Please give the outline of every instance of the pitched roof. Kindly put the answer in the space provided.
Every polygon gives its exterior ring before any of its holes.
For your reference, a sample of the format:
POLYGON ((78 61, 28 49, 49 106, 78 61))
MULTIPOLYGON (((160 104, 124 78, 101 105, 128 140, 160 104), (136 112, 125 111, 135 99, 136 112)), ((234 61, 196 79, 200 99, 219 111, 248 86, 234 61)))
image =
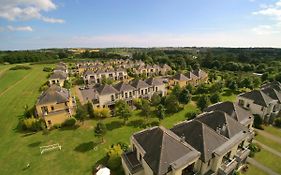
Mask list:
POLYGON ((221 111, 226 113, 231 117, 237 121, 243 124, 248 123, 248 121, 254 120, 253 119, 251 112, 243 108, 235 103, 227 101, 225 102, 220 102, 212 105, 208 107, 203 111, 207 112, 216 111, 221 111))
POLYGON ((67 102, 69 101, 69 97, 70 95, 68 90, 64 88, 62 88, 56 85, 53 85, 50 87, 44 92, 40 95, 38 99, 36 104, 39 105, 50 103, 62 103, 67 102))
POLYGON ((198 77, 201 78, 203 78, 207 76, 207 73, 204 71, 200 69, 195 69, 197 70, 193 70, 192 73, 198 77))
POLYGON ((133 136, 143 149, 145 152, 144 159, 150 167, 155 174, 160 175, 165 174, 171 170, 171 166, 180 166, 200 156, 200 153, 198 152, 183 140, 179 138, 176 134, 162 127, 155 127, 140 132, 133 135, 133 136))
POLYGON ((272 81, 274 82, 270 82, 262 85, 261 88, 266 88, 270 87, 280 92, 281 90, 281 83, 277 81, 272 81))
POLYGON ((273 99, 260 90, 254 90, 249 92, 248 92, 238 95, 241 97, 247 98, 253 100, 255 104, 266 107, 270 104, 269 103, 273 101, 273 99))
POLYGON ((118 93, 118 91, 110 85, 104 84, 106 85, 102 85, 98 86, 96 90, 98 91, 99 95, 104 95, 118 93))
POLYGON ((275 100, 278 100, 279 103, 281 103, 281 92, 279 92, 275 89, 271 87, 267 87, 267 88, 262 89, 262 93, 263 92, 270 97, 275 100))
POLYGON ((114 85, 114 87, 117 91, 121 92, 124 91, 128 91, 135 90, 135 88, 129 84, 122 82, 119 83, 114 85))
POLYGON ((197 79, 199 78, 190 71, 186 74, 186 76, 187 78, 192 79, 197 79))
POLYGON ((146 79, 145 82, 150 85, 152 86, 156 86, 163 85, 163 81, 161 79, 157 78, 148 78, 150 79, 146 79))
POLYGON ((49 79, 60 79, 65 80, 67 78, 67 74, 65 72, 61 71, 57 71, 53 72, 50 76, 49 79))
POLYGON ((194 120, 190 121, 183 122, 175 126, 170 130, 180 137, 184 138, 186 142, 192 146, 198 151, 202 154, 201 155, 200 159, 204 162, 208 162, 212 157, 212 155, 215 149, 219 147, 228 140, 214 131, 206 125, 198 121, 194 120))
POLYGON ((233 137, 237 134, 243 131, 247 131, 247 128, 241 124, 236 121, 231 117, 227 114, 221 111, 211 111, 213 112, 204 113, 198 116, 195 120, 197 120, 205 124, 221 135, 228 138, 232 138, 233 137))
POLYGON ((176 75, 172 78, 180 81, 188 81, 189 79, 189 78, 182 74, 178 74, 176 75))
POLYGON ((146 88, 150 86, 145 82, 142 80, 133 80, 130 84, 134 87, 138 89, 139 88, 146 88))

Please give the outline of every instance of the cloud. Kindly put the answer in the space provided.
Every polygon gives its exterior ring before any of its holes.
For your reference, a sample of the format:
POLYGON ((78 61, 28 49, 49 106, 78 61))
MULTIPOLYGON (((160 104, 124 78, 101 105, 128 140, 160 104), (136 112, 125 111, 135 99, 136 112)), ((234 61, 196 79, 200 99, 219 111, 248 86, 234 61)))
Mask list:
POLYGON ((261 35, 268 35, 280 33, 280 31, 276 30, 275 27, 273 27, 269 25, 261 25, 252 29, 256 34, 261 35))
POLYGON ((34 19, 38 19, 44 21, 44 22, 57 23, 61 23, 65 21, 62 19, 58 19, 46 17, 42 15, 42 11, 47 12, 51 10, 54 10, 58 7, 51 1, 53 0, 1 0, 0 13, 0 18, 3 18, 10 21, 18 21, 16 20, 22 21, 34 19))
POLYGON ((0 26, 0 32, 4 32, 5 30, 5 28, 0 26))
POLYGON ((272 21, 273 20, 281 21, 281 0, 277 1, 276 3, 267 5, 265 4, 262 5, 260 10, 256 11, 251 14, 255 15, 258 15, 266 17, 271 17, 272 21))
POLYGON ((8 31, 25 31, 32 32, 33 31, 32 27, 28 26, 16 26, 18 27, 10 26, 11 25, 7 26, 8 31))

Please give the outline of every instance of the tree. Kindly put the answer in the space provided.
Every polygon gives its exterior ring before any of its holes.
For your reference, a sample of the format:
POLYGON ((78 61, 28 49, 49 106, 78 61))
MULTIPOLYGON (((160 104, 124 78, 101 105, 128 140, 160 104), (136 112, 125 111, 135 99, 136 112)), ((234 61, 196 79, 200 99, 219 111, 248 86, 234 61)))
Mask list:
POLYGON ((255 116, 254 114, 254 121, 253 126, 258 129, 263 129, 262 124, 263 124, 263 120, 261 116, 256 114, 255 116))
POLYGON ((121 164, 121 155, 123 152, 121 145, 117 144, 113 145, 112 145, 110 149, 107 152, 108 160, 107 164, 109 168, 115 170, 119 168, 120 168, 121 164))
POLYGON ((116 103, 115 108, 115 115, 120 117, 122 119, 125 125, 128 119, 132 114, 132 112, 130 107, 124 100, 120 100, 116 103))
POLYGON ((251 89, 253 88, 253 84, 250 78, 245 78, 239 83, 241 84, 240 87, 242 87, 243 89, 243 87, 251 89))
POLYGON ((194 93, 194 87, 189 83, 185 88, 192 94, 194 93))
POLYGON ((212 104, 213 102, 213 104, 218 102, 221 101, 220 94, 218 93, 213 93, 215 94, 211 95, 210 100, 212 104))
POLYGON ((172 90, 172 93, 170 93, 174 95, 178 98, 179 97, 181 92, 181 88, 180 88, 179 84, 176 84, 172 90))
POLYGON ((104 143, 105 139, 104 141, 104 135, 106 134, 106 130, 107 130, 105 125, 101 122, 98 122, 94 129, 95 136, 100 137, 101 138, 101 142, 104 143))
POLYGON ((159 119, 160 120, 161 120, 165 118, 165 111, 166 111, 165 107, 161 104, 159 106, 158 104, 157 111, 157 115, 159 119))
POLYGON ((67 80, 65 80, 64 83, 63 87, 67 89, 70 89, 71 87, 71 83, 67 80))
POLYGON ((94 118, 94 113, 93 106, 91 102, 88 102, 86 105, 87 111, 90 118, 94 118))
POLYGON ((81 123, 82 121, 82 125, 83 124, 85 120, 86 120, 88 116, 87 115, 87 111, 84 106, 82 106, 78 101, 77 104, 77 108, 75 116, 76 120, 77 118, 81 123))
POLYGON ((191 96, 188 90, 186 88, 182 90, 179 97, 179 102, 183 104, 187 104, 191 99, 191 96))
POLYGON ((103 108, 94 108, 94 117, 99 119, 103 118, 107 118, 111 116, 111 112, 109 108, 107 107, 103 108))
POLYGON ((146 121, 151 113, 151 109, 149 101, 145 99, 143 99, 142 98, 141 103, 142 101, 141 110, 144 115, 146 119, 146 121))
POLYGON ((203 95, 201 96, 200 96, 197 102, 197 105, 200 109, 202 111, 207 107, 209 106, 210 102, 209 97, 207 95, 203 95))
POLYGON ((281 118, 279 117, 280 118, 276 118, 274 121, 274 125, 277 127, 281 128, 281 118))
POLYGON ((229 80, 228 82, 227 80, 226 86, 231 90, 237 90, 238 88, 237 82, 234 80, 229 80))
POLYGON ((171 94, 172 95, 167 96, 165 102, 165 106, 167 110, 168 113, 174 113, 179 111, 180 110, 180 106, 177 98, 175 95, 171 94))
POLYGON ((161 100, 161 98, 159 94, 155 93, 154 93, 151 98, 151 104, 154 106, 156 106, 160 104, 161 100))

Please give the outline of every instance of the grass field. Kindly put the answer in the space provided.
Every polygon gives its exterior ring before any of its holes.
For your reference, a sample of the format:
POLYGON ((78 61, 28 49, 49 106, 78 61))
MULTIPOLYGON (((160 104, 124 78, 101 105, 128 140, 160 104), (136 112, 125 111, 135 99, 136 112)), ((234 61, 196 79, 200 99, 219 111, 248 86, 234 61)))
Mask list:
MULTIPOLYGON (((46 81, 47 73, 43 72, 43 65, 33 65, 31 70, 25 70, 9 71, 2 65, 0 71, 3 70, 3 75, 0 79, 0 110, 0 126, 1 130, 0 135, 1 140, 0 149, 0 163, 1 165, 0 174, 25 174, 31 175, 35 174, 46 175, 50 174, 54 175, 57 174, 61 175, 66 174, 90 174, 93 165, 104 157, 107 149, 110 145, 120 141, 128 143, 131 134, 142 129, 138 123, 143 120, 136 110, 134 116, 128 122, 128 126, 121 126, 122 121, 117 118, 110 118, 103 121, 109 129, 105 137, 106 143, 102 145, 98 145, 96 150, 90 149, 91 145, 96 143, 100 140, 94 136, 93 129, 97 121, 93 120, 86 121, 84 125, 76 129, 60 129, 54 130, 45 135, 41 132, 33 134, 26 134, 17 132, 16 127, 18 123, 18 117, 23 113, 25 105, 33 106, 39 94, 38 88, 46 81), (40 156, 39 147, 43 145, 47 145, 57 143, 62 145, 62 151, 53 151, 40 156), (29 162, 30 168, 23 170, 29 162)), ((160 123, 167 127, 171 127, 175 123, 179 122, 185 119, 185 113, 188 111, 193 111, 197 109, 193 104, 189 104, 183 111, 168 117, 160 123)), ((151 121, 156 120, 151 118, 151 121)))
MULTIPOLYGON (((115 118, 110 118, 103 121, 109 129, 105 136, 106 144, 98 145, 96 150, 90 148, 100 140, 94 136, 93 129, 97 122, 94 120, 87 120, 81 127, 74 129, 59 129, 50 131, 46 136, 41 132, 33 134, 20 133, 15 129, 18 123, 18 117, 23 113, 25 105, 32 106, 34 105, 39 94, 38 88, 46 81, 47 74, 41 70, 47 65, 33 65, 31 70, 26 70, 8 71, 9 66, 0 66, 0 129, 1 127, 0 137, 1 141, 0 146, 0 166, 1 164, 0 175, 11 175, 33 175, 37 174, 44 175, 64 175, 90 174, 92 168, 99 160, 103 159, 110 145, 119 142, 124 142, 129 143, 129 139, 132 134, 137 131, 142 130, 141 124, 144 119, 139 113, 139 111, 134 111, 134 116, 129 119, 127 126, 122 126, 122 120, 115 118), (40 155, 39 147, 45 145, 53 144, 58 143, 62 145, 62 151, 54 151, 40 155), (24 169, 29 162, 31 168, 24 169)), ((171 116, 167 116, 160 124, 170 129, 175 124, 186 119, 185 114, 191 111, 197 111, 196 105, 192 102, 185 106, 183 110, 171 116)), ((233 101, 236 94, 229 95, 225 94, 222 101, 228 100, 233 101)), ((251 174, 257 170, 251 168, 246 174, 251 174)), ((157 120, 154 118, 148 121, 150 122, 157 120)))
POLYGON ((264 127, 264 130, 267 132, 272 134, 281 138, 281 129, 279 128, 278 128, 271 126, 268 126, 264 127))
POLYGON ((255 155, 254 159, 258 161, 260 163, 271 169, 277 173, 281 174, 281 165, 280 167, 281 158, 263 149, 258 153, 256 154, 255 155))
POLYGON ((261 135, 257 135, 255 138, 255 139, 264 144, 276 150, 277 151, 281 152, 281 145, 273 140, 272 140, 261 135))
POLYGON ((267 173, 266 173, 261 170, 257 168, 252 165, 248 164, 247 167, 248 165, 248 170, 244 173, 241 174, 245 175, 267 175, 267 173))

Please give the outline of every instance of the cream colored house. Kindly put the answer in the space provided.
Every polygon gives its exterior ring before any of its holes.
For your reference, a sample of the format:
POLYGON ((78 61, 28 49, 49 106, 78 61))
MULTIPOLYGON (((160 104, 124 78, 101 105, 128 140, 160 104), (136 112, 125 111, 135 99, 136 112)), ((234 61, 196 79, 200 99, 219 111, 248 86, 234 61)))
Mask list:
POLYGON ((70 91, 59 86, 55 85, 51 85, 47 90, 40 95, 35 106, 37 116, 43 118, 46 123, 47 128, 49 128, 56 124, 62 124, 65 120, 69 118, 73 115, 75 114, 75 109, 76 105, 75 98, 71 96, 70 91))
POLYGON ((250 130, 224 112, 218 111, 211 111, 213 112, 203 113, 196 118, 190 121, 185 121, 175 126, 170 130, 168 130, 162 127, 153 127, 134 134, 131 138, 131 151, 125 153, 121 156, 123 169, 126 175, 181 175, 198 174, 202 175, 206 174, 215 175, 230 175, 239 167, 244 164, 250 152, 247 148, 253 137, 250 133, 250 130))
POLYGON ((129 83, 121 82, 112 86, 113 85, 100 85, 92 86, 88 89, 86 89, 80 90, 83 98, 83 101, 89 101, 93 103, 94 107, 106 107, 113 108, 115 103, 119 100, 124 100, 128 102, 128 104, 132 104, 132 100, 135 98, 141 98, 150 99, 154 93, 156 93, 162 96, 166 95, 166 90, 165 85, 161 79, 151 78, 144 81, 142 80, 134 80, 129 83))
POLYGON ((249 92, 248 92, 238 95, 238 104, 244 108, 249 110, 252 112, 250 113, 256 114, 261 116, 265 122, 268 122, 272 116, 276 116, 280 110, 280 104, 278 104, 278 100, 272 98, 266 94, 261 90, 254 90, 249 92))
POLYGON ((114 69, 110 69, 104 70, 100 69, 96 71, 95 72, 91 70, 87 70, 84 74, 83 78, 85 83, 87 84, 98 83, 102 83, 103 78, 104 79, 108 79, 115 80, 117 81, 120 80, 120 81, 128 79, 128 75, 126 70, 124 69, 119 68, 115 70, 114 69))
POLYGON ((68 80, 68 76, 66 72, 62 71, 57 71, 53 72, 50 76, 48 82, 49 80, 49 85, 51 85, 55 84, 60 86, 63 87, 64 85, 65 80, 68 80))

